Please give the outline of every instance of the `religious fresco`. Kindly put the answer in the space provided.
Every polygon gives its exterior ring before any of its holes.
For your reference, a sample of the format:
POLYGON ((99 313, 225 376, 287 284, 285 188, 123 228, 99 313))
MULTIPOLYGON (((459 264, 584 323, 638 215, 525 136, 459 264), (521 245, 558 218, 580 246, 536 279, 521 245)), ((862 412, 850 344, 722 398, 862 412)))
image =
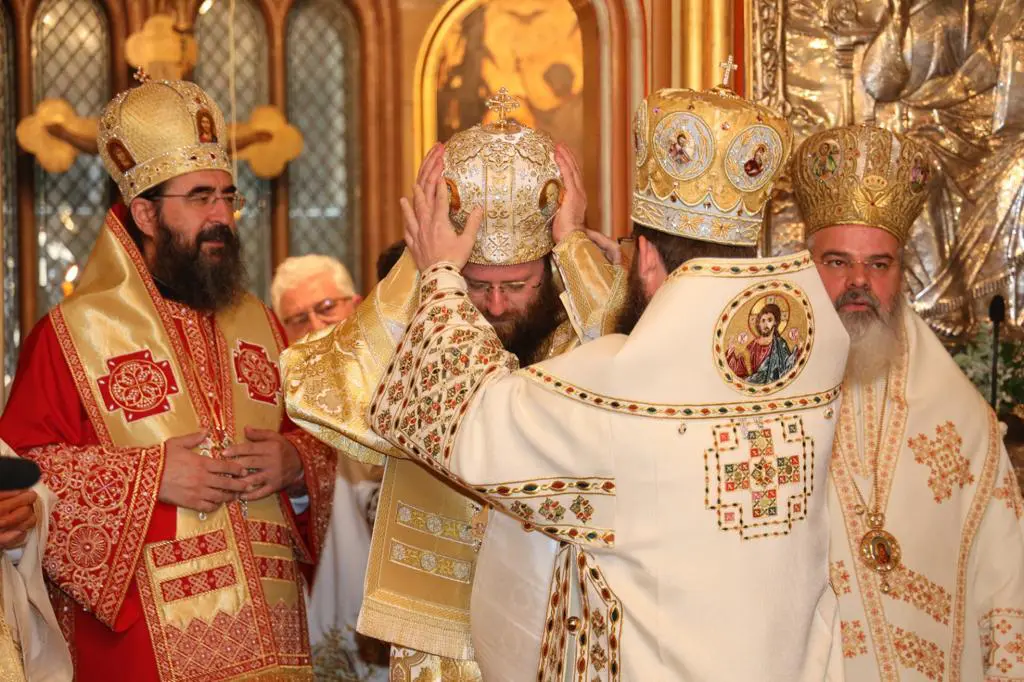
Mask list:
POLYGON ((576 14, 568 0, 491 0, 477 5, 437 39, 438 60, 436 113, 438 140, 445 141, 455 133, 483 121, 491 122, 496 114, 487 110, 485 101, 503 87, 522 104, 512 116, 520 122, 548 133, 557 141, 565 141, 578 156, 584 147, 583 74, 583 45, 576 14))
MULTIPOLYGON (((1024 0, 1006 0, 997 3, 956 0, 791 0, 751 0, 751 97, 785 112, 794 128, 796 143, 822 128, 849 123, 872 123, 907 135, 929 147, 935 164, 921 173, 936 172, 942 176, 912 232, 906 251, 906 284, 914 307, 947 340, 967 339, 987 316, 988 304, 996 293, 1006 297, 1008 321, 1019 330, 1024 323, 1024 150, 1024 0)), ((800 248, 801 223, 785 179, 773 199, 769 236, 772 253, 786 253, 800 248)), ((820 152, 821 171, 827 173, 835 153, 820 152)))

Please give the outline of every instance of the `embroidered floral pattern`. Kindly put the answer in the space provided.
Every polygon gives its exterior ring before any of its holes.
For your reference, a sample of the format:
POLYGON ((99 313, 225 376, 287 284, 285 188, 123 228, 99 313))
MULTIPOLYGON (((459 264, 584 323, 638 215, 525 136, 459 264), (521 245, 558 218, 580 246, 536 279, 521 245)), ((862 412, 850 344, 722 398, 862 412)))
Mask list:
POLYGON ((698 259, 685 263, 672 272, 669 277, 669 281, 684 274, 690 273, 726 277, 750 277, 776 273, 794 273, 810 267, 812 262, 808 251, 794 256, 781 257, 766 261, 762 260, 754 264, 740 264, 724 265, 719 261, 703 261, 698 259))
POLYGON ((486 486, 476 486, 475 491, 487 496, 512 497, 530 497, 545 494, 557 494, 577 492, 586 493, 590 495, 612 495, 615 491, 615 484, 613 480, 600 478, 588 479, 562 479, 542 479, 534 481, 511 482, 486 486))
POLYGON ((232 586, 238 582, 232 565, 224 565, 216 568, 195 573, 161 583, 160 586, 161 596, 164 602, 171 602, 201 595, 205 593, 232 586))
POLYGON ((908 446, 914 453, 915 462, 928 466, 930 472, 928 484, 934 495, 937 504, 951 497, 954 485, 961 488, 974 482, 975 478, 971 473, 969 460, 960 453, 962 440, 953 423, 948 421, 936 427, 936 439, 930 439, 923 433, 908 440, 908 446))
POLYGON ((399 500, 396 515, 399 525, 430 535, 462 544, 473 546, 476 542, 472 528, 470 524, 445 516, 428 512, 403 502, 399 500))
POLYGON ((166 359, 155 361, 149 350, 141 350, 108 359, 106 363, 110 373, 97 379, 97 383, 106 409, 111 412, 122 410, 127 423, 169 411, 171 407, 168 397, 177 394, 179 390, 171 365, 166 359))
POLYGON ((464 561, 438 553, 420 549, 392 539, 388 558, 393 562, 402 566, 457 582, 469 584, 472 578, 473 566, 472 562, 464 561))
POLYGON ((912 632, 906 631, 899 627, 892 626, 892 632, 893 644, 898 660, 903 667, 915 670, 931 680, 942 681, 944 674, 945 667, 944 654, 942 648, 912 632))
POLYGON ((547 498, 539 509, 539 513, 551 523, 557 523, 562 519, 565 513, 565 507, 552 498, 547 498))
POLYGON ((830 581, 834 591, 839 596, 851 593, 851 576, 845 565, 844 560, 830 563, 830 581))
POLYGON ((511 505, 509 509, 513 514, 529 522, 533 517, 535 513, 533 509, 528 505, 516 499, 511 505))
POLYGON ((1024 679, 1024 609, 993 609, 981 618, 980 626, 987 679, 996 680, 1013 680, 1024 679))
POLYGON ((855 657, 868 654, 866 635, 860 620, 854 620, 852 621, 841 621, 841 635, 844 658, 855 658, 855 657))
POLYGON ((602 395, 574 385, 535 367, 531 366, 520 370, 519 374, 533 380, 547 389, 591 406, 623 414, 634 414, 641 417, 672 419, 698 419, 765 415, 824 406, 834 401, 839 396, 840 386, 824 392, 774 400, 768 398, 759 401, 715 404, 676 405, 649 403, 602 395))
POLYGON ((719 527, 723 530, 737 532, 745 539, 784 535, 789 533, 794 523, 807 517, 807 502, 813 493, 814 451, 811 439, 804 436, 802 421, 799 416, 785 416, 742 421, 729 421, 713 426, 713 446, 705 452, 706 507, 716 512, 719 527))
POLYGON ((150 544, 147 548, 154 566, 160 568, 214 554, 228 549, 226 533, 222 528, 213 532, 178 540, 150 544))
MULTIPOLYGON (((375 431, 418 460, 465 485, 446 469, 467 405, 485 383, 517 367, 516 358, 505 351, 491 328, 482 324, 480 314, 457 285, 446 287, 443 283, 422 299, 421 307, 415 317, 370 405, 370 420, 375 431)), ((616 494, 614 480, 601 478, 585 479, 548 479, 502 483, 479 483, 473 489, 522 522, 526 530, 537 530, 561 540, 609 546, 615 538, 609 529, 581 525, 601 520, 601 508, 595 499, 616 494)), ((426 283, 439 281, 450 268, 438 267, 423 274, 426 283)))
POLYGON ((320 556, 330 522, 336 477, 337 453, 334 449, 318 440, 311 434, 297 430, 286 434, 286 438, 295 446, 304 467, 304 475, 310 500, 310 513, 311 525, 310 534, 311 549, 315 556, 320 556))
POLYGON ((51 516, 50 533, 43 562, 48 578, 108 626, 112 626, 141 553, 159 485, 162 468, 162 447, 132 449, 89 446, 50 445, 29 450, 23 455, 42 464, 44 482, 59 498, 51 516), (111 507, 111 500, 124 500, 122 504, 111 507))
POLYGON ((952 607, 952 597, 949 591, 920 574, 903 566, 891 576, 889 581, 892 587, 889 596, 899 599, 918 608, 932 617, 937 622, 948 625, 952 607))
POLYGON ((586 523, 592 518, 594 509, 590 502, 581 495, 577 495, 570 506, 570 510, 573 512, 577 519, 584 523, 586 523))
POLYGON ((273 405, 278 404, 280 400, 281 384, 279 372, 277 364, 271 361, 265 348, 257 344, 239 340, 233 354, 233 361, 237 381, 247 387, 249 397, 253 400, 273 405))
POLYGON ((1017 519, 1021 519, 1024 514, 1024 504, 1019 483, 1012 470, 1007 470, 1002 478, 1000 486, 993 491, 993 497, 1004 502, 1006 507, 1014 513, 1017 519))

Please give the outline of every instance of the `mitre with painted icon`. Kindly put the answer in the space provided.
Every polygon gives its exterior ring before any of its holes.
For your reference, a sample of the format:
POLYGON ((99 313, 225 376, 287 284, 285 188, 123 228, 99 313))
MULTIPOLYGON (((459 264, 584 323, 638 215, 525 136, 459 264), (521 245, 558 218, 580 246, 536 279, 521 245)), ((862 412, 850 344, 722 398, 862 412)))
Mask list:
POLYGON ((807 238, 820 229, 836 225, 859 225, 882 229, 894 235, 901 244, 905 243, 926 200, 933 180, 932 159, 926 147, 904 136, 879 127, 861 124, 829 129, 810 136, 799 147, 793 162, 793 181, 795 198, 802 214, 807 238))
POLYGON ((226 147, 228 133, 219 107, 198 85, 187 81, 152 81, 141 75, 142 84, 119 94, 106 106, 100 118, 98 137, 99 152, 105 167, 118 186, 125 203, 129 203, 141 193, 169 179, 195 171, 222 170, 231 173, 232 167, 226 147))
POLYGON ((730 71, 735 68, 730 59, 723 67, 727 72, 723 85, 701 92, 685 89, 662 89, 648 96, 640 105, 634 117, 635 184, 632 205, 632 217, 635 222, 669 234, 699 240, 739 246, 757 245, 763 222, 763 212, 774 182, 784 167, 792 148, 792 130, 782 116, 768 108, 741 98, 728 87, 730 71))
POLYGON ((455 134, 444 146, 444 179, 448 187, 451 204, 450 216, 457 229, 462 230, 473 207, 484 207, 484 218, 469 261, 478 264, 507 265, 519 264, 544 257, 554 246, 551 228, 564 191, 560 173, 554 158, 554 144, 549 135, 520 124, 507 116, 519 104, 503 87, 494 98, 488 99, 488 106, 498 112, 498 120, 493 123, 478 125, 455 134))

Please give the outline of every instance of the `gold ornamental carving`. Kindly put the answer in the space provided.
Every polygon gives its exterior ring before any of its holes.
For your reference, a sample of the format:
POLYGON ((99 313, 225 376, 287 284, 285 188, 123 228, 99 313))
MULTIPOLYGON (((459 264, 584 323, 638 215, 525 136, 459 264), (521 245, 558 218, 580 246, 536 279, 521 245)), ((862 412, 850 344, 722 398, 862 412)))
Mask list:
MULTIPOLYGON (((983 318, 989 302, 996 293, 1006 297, 1009 322, 1024 327, 1024 95, 1024 0, 1009 0, 999 3, 952 0, 748 0, 748 93, 757 101, 783 111, 794 128, 797 142, 827 127, 868 122, 904 134, 930 151, 937 181, 910 235, 905 254, 907 288, 914 308, 947 340, 967 336, 983 318)), ((789 183, 782 181, 773 199, 768 241, 774 254, 793 251, 800 245, 801 226, 789 183)))

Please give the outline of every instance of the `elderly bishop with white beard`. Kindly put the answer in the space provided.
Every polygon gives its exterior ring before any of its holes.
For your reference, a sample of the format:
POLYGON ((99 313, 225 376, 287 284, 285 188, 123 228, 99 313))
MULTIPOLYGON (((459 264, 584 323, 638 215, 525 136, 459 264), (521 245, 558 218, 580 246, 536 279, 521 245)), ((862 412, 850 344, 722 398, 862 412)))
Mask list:
POLYGON ((1021 492, 1001 440, 996 416, 922 320, 903 302, 903 246, 931 187, 933 165, 924 146, 875 126, 853 126, 823 131, 807 139, 794 158, 794 191, 805 222, 808 246, 827 289, 852 339, 831 467, 830 505, 832 518, 831 581, 838 594, 846 678, 853 680, 1024 680, 1024 543, 1021 492))

